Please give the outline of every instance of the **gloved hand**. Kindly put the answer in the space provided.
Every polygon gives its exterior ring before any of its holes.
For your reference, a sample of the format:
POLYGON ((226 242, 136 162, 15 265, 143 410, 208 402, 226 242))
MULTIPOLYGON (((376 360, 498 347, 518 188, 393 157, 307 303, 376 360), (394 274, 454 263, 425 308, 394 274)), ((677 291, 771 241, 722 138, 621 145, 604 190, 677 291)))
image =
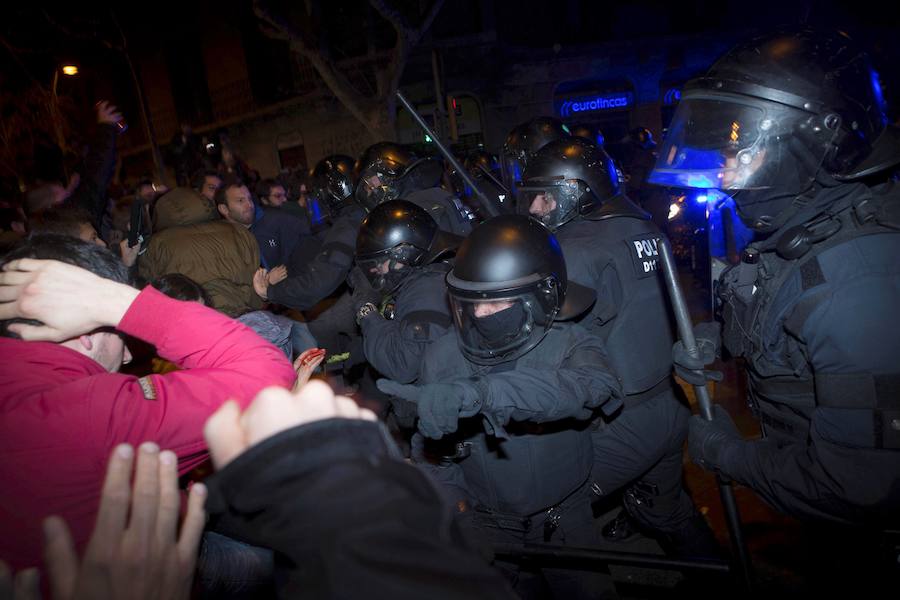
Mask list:
POLYGON ((417 407, 419 431, 428 438, 438 439, 457 430, 459 417, 471 416, 479 412, 481 404, 480 393, 474 385, 462 382, 415 385, 402 384, 388 379, 379 379, 376 383, 378 389, 385 393, 415 403, 417 407))
POLYGON ((689 455, 696 464, 708 470, 718 471, 722 465, 723 453, 730 444, 742 441, 742 437, 730 416, 720 405, 713 405, 713 420, 709 421, 699 415, 692 416, 689 422, 689 436, 688 447, 689 455))
POLYGON ((672 350, 673 364, 676 374, 688 383, 695 386, 703 385, 708 381, 719 381, 723 380, 723 374, 716 370, 706 370, 705 367, 713 363, 716 359, 721 337, 721 325, 717 322, 703 322, 696 325, 694 329, 694 335, 698 346, 699 358, 692 357, 687 351, 681 339, 675 343, 672 350))
POLYGON ((361 307, 366 303, 370 303, 378 307, 381 301, 381 294, 373 288, 368 279, 359 267, 355 267, 349 271, 348 282, 351 288, 351 297, 353 304, 354 312, 358 312, 361 307))

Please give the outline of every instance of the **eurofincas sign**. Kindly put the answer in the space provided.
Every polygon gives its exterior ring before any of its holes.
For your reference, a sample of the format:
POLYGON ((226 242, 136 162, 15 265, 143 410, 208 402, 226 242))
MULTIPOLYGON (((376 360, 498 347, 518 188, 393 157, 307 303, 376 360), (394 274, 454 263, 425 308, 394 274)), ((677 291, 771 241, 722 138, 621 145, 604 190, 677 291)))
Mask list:
POLYGON ((617 92, 557 99, 557 111, 560 117, 565 118, 575 116, 579 114, 609 111, 622 110, 630 108, 633 102, 633 92, 617 92))

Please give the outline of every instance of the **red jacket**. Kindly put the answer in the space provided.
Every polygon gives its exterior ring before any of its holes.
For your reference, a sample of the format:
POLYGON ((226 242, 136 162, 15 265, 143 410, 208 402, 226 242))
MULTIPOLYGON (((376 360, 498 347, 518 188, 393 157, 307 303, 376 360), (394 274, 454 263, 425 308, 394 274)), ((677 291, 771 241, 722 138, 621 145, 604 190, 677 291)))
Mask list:
POLYGON ((69 525, 79 551, 84 548, 93 528, 108 459, 115 445, 126 442, 135 446, 149 440, 177 453, 180 473, 185 473, 206 459, 207 449, 201 432, 206 419, 223 402, 232 397, 244 406, 265 386, 291 386, 296 376, 284 354, 243 325, 199 304, 174 300, 149 287, 138 295, 117 329, 155 345, 159 354, 185 370, 142 378, 107 372, 95 361, 59 344, 0 338, 0 558, 18 568, 42 563, 42 519, 53 514, 62 516, 69 525))

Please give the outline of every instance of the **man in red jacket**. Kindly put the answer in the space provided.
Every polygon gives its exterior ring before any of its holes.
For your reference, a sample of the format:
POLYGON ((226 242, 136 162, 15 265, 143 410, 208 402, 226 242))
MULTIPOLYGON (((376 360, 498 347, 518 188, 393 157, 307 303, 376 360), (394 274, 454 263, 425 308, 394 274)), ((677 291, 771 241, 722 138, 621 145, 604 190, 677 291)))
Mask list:
POLYGON ((208 457, 202 433, 204 421, 225 401, 233 397, 244 407, 260 389, 273 385, 290 387, 296 375, 283 353, 243 325, 197 303, 176 301, 149 287, 140 292, 127 284, 128 273, 119 260, 105 249, 65 236, 45 235, 32 238, 0 261, 0 378, 0 558, 17 568, 41 563, 41 518, 52 513, 62 516, 70 525, 76 545, 81 549, 89 537, 98 508, 106 461, 113 448, 122 442, 137 446, 148 440, 177 453, 179 474, 186 473, 208 457), (133 336, 155 345, 159 354, 183 370, 163 375, 138 377, 116 373, 130 357, 121 334, 133 336))

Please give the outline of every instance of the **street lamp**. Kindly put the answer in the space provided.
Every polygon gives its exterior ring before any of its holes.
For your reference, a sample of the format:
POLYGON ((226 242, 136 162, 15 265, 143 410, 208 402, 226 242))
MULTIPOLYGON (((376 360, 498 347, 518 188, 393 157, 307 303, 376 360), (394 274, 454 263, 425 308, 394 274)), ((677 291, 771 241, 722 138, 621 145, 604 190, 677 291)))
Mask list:
POLYGON ((79 71, 78 67, 73 64, 65 64, 54 70, 51 86, 50 108, 51 116, 58 144, 60 148, 65 148, 65 142, 60 122, 62 118, 59 111, 57 90, 60 70, 66 76, 72 77, 77 75, 79 71))

